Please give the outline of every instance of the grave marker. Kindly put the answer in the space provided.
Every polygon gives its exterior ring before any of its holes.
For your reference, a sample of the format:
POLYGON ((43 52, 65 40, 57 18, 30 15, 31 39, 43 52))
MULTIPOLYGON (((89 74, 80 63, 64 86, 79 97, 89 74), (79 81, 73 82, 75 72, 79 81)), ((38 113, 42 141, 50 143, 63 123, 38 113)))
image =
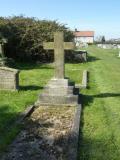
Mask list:
POLYGON ((19 88, 19 71, 18 70, 6 67, 0 67, 0 90, 18 90, 19 88))
POLYGON ((19 70, 14 69, 7 67, 5 67, 5 62, 6 64, 7 58, 5 57, 4 50, 4 44, 8 42, 7 41, 6 39, 1 39, 0 42, 0 67, 1 65, 0 70, 0 90, 18 90, 19 88, 19 70))
POLYGON ((64 42, 64 37, 63 32, 56 32, 54 35, 54 42, 47 42, 43 43, 44 49, 49 50, 54 50, 55 62, 55 78, 60 79, 64 79, 64 69, 65 71, 64 66, 64 50, 70 50, 74 49, 75 45, 73 42, 64 42))
POLYGON ((51 50, 49 49, 53 50, 54 48, 55 60, 55 74, 54 78, 50 80, 48 84, 46 85, 42 94, 40 94, 40 95, 37 102, 36 103, 37 106, 42 105, 56 105, 54 106, 61 105, 76 105, 78 104, 78 100, 79 90, 75 95, 74 93, 75 89, 75 85, 72 83, 70 83, 68 79, 65 79, 64 55, 64 50, 73 50, 75 45, 73 42, 64 42, 64 37, 63 32, 56 32, 54 35, 54 42, 47 42, 43 43, 44 49, 51 50))

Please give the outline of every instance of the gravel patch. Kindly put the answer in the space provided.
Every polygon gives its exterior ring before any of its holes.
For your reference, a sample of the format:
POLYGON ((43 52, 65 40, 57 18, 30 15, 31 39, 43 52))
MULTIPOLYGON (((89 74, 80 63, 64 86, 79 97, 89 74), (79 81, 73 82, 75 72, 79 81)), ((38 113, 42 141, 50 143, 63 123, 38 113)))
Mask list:
POLYGON ((21 132, 10 146, 8 150, 2 160, 66 160, 67 158, 67 154, 69 146, 69 139, 73 125, 74 118, 76 109, 76 107, 65 107, 45 107, 39 106, 41 107, 36 108, 34 112, 25 120, 23 128, 21 132))

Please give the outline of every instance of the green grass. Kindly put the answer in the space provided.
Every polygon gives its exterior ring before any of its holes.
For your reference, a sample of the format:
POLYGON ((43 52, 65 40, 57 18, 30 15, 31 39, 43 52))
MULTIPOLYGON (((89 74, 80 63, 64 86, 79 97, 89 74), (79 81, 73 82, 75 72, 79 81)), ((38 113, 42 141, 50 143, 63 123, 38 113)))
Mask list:
POLYGON ((80 139, 79 142, 80 146, 79 150, 79 154, 78 156, 80 160, 119 160, 120 158, 120 60, 117 56, 119 51, 115 50, 106 50, 100 49, 96 47, 91 47, 88 49, 91 57, 91 62, 87 63, 87 67, 85 66, 89 71, 90 72, 89 77, 89 89, 81 91, 83 94, 83 109, 81 121, 80 139))
MULTIPOLYGON (((92 46, 88 48, 89 54, 89 58, 87 63, 77 64, 66 64, 66 77, 70 77, 70 79, 75 81, 76 83, 80 83, 82 79, 82 71, 85 69, 89 70, 89 88, 85 90, 81 90, 82 96, 83 109, 82 113, 81 122, 80 136, 79 145, 80 143, 78 158, 81 160, 119 160, 120 154, 120 60, 117 56, 118 52, 117 50, 105 50, 92 46)), ((54 71, 52 65, 45 65, 17 64, 17 68, 21 69, 20 76, 20 91, 16 92, 4 91, 0 91, 0 152, 2 152, 13 139, 18 132, 20 128, 14 123, 18 116, 20 112, 24 111, 26 107, 30 104, 34 103, 37 99, 38 95, 42 90, 43 87, 53 75, 54 71)))
MULTIPOLYGON (((18 91, 12 92, 14 91, 0 91, 0 153, 2 153, 12 141, 16 135, 20 130, 21 126, 16 125, 15 123, 20 113, 24 111, 27 106, 34 103, 37 99, 38 98, 38 94, 41 93, 43 88, 50 78, 53 76, 54 72, 53 65, 48 64, 42 65, 30 64, 26 64, 18 63, 20 64, 16 64, 16 69, 17 67, 20 71, 20 90, 18 91)), ((71 79, 77 81, 75 82, 80 83, 82 75, 82 71, 80 65, 78 64, 73 65, 71 64, 67 64, 66 67, 66 76, 70 77, 71 75, 71 79), (80 70, 78 71, 72 71, 71 68, 75 69, 77 68, 80 70)))
POLYGON ((33 103, 37 100, 38 96, 38 95, 42 90, 43 87, 52 76, 53 74, 53 67, 52 67, 49 65, 42 65, 22 64, 17 64, 17 68, 18 68, 21 70, 20 75, 20 90, 18 91, 12 92, 14 91, 0 91, 0 152, 2 152, 15 136, 18 132, 19 130, 19 126, 16 126, 15 123, 14 123, 19 115, 20 112, 24 111, 27 106, 33 103))

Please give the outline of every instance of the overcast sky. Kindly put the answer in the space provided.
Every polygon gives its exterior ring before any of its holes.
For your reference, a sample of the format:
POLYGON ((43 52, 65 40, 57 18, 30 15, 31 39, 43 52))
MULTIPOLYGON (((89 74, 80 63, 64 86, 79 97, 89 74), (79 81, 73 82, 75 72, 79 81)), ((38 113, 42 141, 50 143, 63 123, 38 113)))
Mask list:
POLYGON ((44 19, 57 20, 61 23, 66 23, 69 28, 73 29, 77 28, 79 30, 94 30, 96 34, 96 36, 103 35, 105 35, 107 39, 108 38, 120 38, 120 0, 0 0, 0 16, 7 16, 18 15, 22 14, 26 16, 39 18, 40 19, 44 19))

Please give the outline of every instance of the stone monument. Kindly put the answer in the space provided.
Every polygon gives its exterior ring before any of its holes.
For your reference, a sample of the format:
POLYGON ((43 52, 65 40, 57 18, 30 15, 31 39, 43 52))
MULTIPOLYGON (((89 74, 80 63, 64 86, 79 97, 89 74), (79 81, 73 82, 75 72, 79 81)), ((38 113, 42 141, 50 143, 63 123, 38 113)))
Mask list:
POLYGON ((19 88, 19 71, 15 69, 10 68, 5 66, 7 61, 7 58, 5 57, 4 50, 4 44, 8 42, 7 41, 6 39, 1 39, 0 42, 0 90, 18 90, 19 88))
POLYGON ((19 71, 18 70, 6 67, 0 67, 0 90, 18 90, 19 88, 19 71))
POLYGON ((54 34, 54 42, 47 42, 43 43, 44 49, 49 50, 54 50, 55 62, 55 73, 54 78, 49 81, 49 82, 45 87, 43 93, 39 95, 38 102, 37 100, 36 105, 74 105, 78 104, 78 98, 79 90, 78 93, 75 93, 75 85, 68 80, 70 79, 65 78, 65 67, 64 62, 64 50, 73 50, 75 46, 76 45, 72 42, 64 42, 64 37, 63 32, 57 32, 55 33, 54 34))

